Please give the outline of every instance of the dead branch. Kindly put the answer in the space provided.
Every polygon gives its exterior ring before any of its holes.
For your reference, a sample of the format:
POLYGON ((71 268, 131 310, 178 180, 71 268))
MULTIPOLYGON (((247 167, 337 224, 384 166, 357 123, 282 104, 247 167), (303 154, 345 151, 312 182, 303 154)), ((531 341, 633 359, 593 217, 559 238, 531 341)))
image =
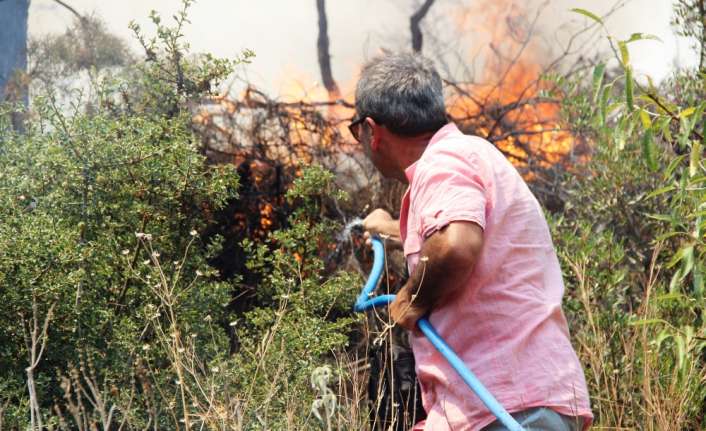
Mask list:
POLYGON ((0 430, 4 429, 3 428, 4 418, 4 414, 6 409, 10 402, 10 400, 7 400, 1 404, 0 407, 0 430))
POLYGON ((87 18, 81 14, 74 8, 70 5, 64 1, 60 0, 53 0, 57 3, 65 8, 69 11, 84 24, 87 20, 87 18))
POLYGON ((436 0, 425 0, 418 10, 411 16, 410 21, 410 25, 412 44, 412 48, 414 52, 421 52, 423 43, 423 35, 420 26, 421 22, 427 14, 433 5, 436 0))
POLYGON ((338 86, 333 77, 331 67, 328 32, 328 27, 325 6, 325 0, 316 0, 318 19, 318 24, 319 32, 317 42, 318 59, 321 72, 322 80, 324 87, 328 90, 330 100, 335 100, 340 98, 340 92, 338 86))
POLYGON ((20 314, 21 321, 27 350, 29 366, 25 369, 27 376, 27 384, 30 406, 30 412, 31 426, 32 430, 42 430, 43 426, 42 417, 35 382, 35 369, 39 364, 43 355, 48 339, 48 327, 53 315, 53 310, 56 303, 51 304, 44 319, 43 323, 40 328, 40 321, 38 307, 36 297, 33 292, 32 297, 32 315, 31 320, 26 319, 24 314, 20 314))
POLYGON ((123 415, 122 420, 118 426, 118 430, 124 427, 128 419, 128 414, 136 395, 136 391, 134 375, 132 376, 127 406, 120 407, 109 399, 118 397, 120 390, 114 384, 108 387, 106 383, 100 384, 97 375, 93 362, 89 355, 87 360, 80 359, 79 370, 72 365, 67 376, 62 376, 60 385, 63 390, 64 406, 55 405, 54 410, 59 420, 61 429, 95 430, 100 429, 107 431, 115 428, 115 415, 119 410, 123 415), (70 426, 67 420, 67 412, 73 421, 70 426))

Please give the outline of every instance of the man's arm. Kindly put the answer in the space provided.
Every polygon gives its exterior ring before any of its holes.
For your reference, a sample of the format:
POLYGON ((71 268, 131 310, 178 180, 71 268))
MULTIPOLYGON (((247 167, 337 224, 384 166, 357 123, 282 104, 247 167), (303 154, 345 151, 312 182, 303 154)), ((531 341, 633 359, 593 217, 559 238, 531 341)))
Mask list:
POLYGON ((409 330, 415 330, 416 321, 436 307, 454 298, 460 288, 462 288, 473 271, 483 244, 483 230, 478 224, 466 221, 454 221, 427 237, 422 246, 419 263, 402 289, 398 292, 394 302, 389 306, 390 315, 397 324, 409 330))

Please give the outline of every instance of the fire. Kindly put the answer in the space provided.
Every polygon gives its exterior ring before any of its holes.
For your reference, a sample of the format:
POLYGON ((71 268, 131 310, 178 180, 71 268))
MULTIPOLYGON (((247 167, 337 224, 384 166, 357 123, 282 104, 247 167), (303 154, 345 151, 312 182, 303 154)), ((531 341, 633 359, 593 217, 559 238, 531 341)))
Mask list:
POLYGON ((340 84, 337 92, 329 93, 320 82, 301 72, 289 71, 280 86, 280 96, 283 102, 295 105, 303 103, 319 107, 329 123, 323 134, 318 133, 314 136, 307 132, 308 128, 306 124, 300 123, 291 136, 293 142, 304 140, 319 139, 321 145, 329 147, 337 143, 342 151, 350 151, 351 147, 347 141, 339 138, 348 136, 347 125, 347 120, 353 116, 354 94, 355 82, 347 82, 340 84))
MULTIPOLYGON (((254 88, 247 88, 239 95, 217 95, 194 108, 193 125, 202 132, 207 155, 221 162, 230 162, 248 170, 241 178, 248 181, 254 197, 237 211, 236 224, 242 231, 253 228, 260 236, 277 227, 282 191, 288 182, 300 174, 301 168, 314 162, 334 165, 347 157, 360 151, 360 146, 354 142, 346 127, 354 113, 353 100, 355 81, 338 83, 340 94, 329 94, 317 78, 289 69, 283 75, 278 98, 272 98, 254 88), (259 216, 257 221, 248 219, 247 214, 259 216)), ((550 58, 533 36, 533 18, 519 5, 508 0, 484 1, 478 8, 462 7, 451 14, 459 35, 471 34, 474 43, 467 57, 469 66, 477 56, 482 59, 482 71, 478 76, 447 83, 447 112, 465 132, 481 136, 493 142, 523 174, 527 180, 535 178, 537 170, 566 162, 575 145, 575 139, 560 119, 560 101, 548 96, 549 84, 541 78, 545 67, 538 59, 550 58)))
POLYGON ((273 207, 271 203, 267 202, 268 203, 260 203, 259 208, 260 206, 260 225, 263 230, 268 230, 273 223, 272 216, 273 218, 273 207))
POLYGON ((561 122, 559 101, 546 96, 550 86, 541 78, 544 71, 538 59, 549 58, 549 53, 538 44, 533 34, 533 18, 517 4, 509 1, 482 2, 482 7, 470 8, 465 6, 454 14, 457 31, 463 34, 471 33, 478 42, 472 48, 474 56, 478 54, 478 45, 487 46, 487 50, 481 50, 485 64, 479 81, 453 85, 448 109, 450 116, 460 122, 463 129, 488 139, 507 155, 508 159, 525 173, 526 178, 533 179, 532 167, 546 168, 564 161, 574 148, 574 138, 561 122))
POLYGON ((282 214, 285 207, 284 193, 293 179, 300 176, 304 167, 313 163, 337 163, 342 147, 348 151, 353 147, 347 138, 346 121, 353 113, 348 102, 341 103, 337 100, 325 101, 329 96, 325 90, 314 82, 294 73, 289 73, 287 81, 283 81, 280 98, 273 98, 253 87, 248 87, 238 95, 224 94, 209 97, 193 108, 192 121, 202 140, 205 153, 211 161, 237 165, 240 176, 242 190, 239 205, 234 210, 233 223, 235 230, 251 238, 265 238, 268 232, 278 228, 283 219, 282 214))

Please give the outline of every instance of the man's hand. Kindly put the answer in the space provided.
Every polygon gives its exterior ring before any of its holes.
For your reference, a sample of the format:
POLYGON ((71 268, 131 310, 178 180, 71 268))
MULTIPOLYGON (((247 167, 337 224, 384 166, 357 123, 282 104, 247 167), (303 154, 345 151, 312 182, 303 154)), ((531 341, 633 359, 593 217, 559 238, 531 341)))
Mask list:
POLYGON ((410 331, 417 331, 416 322, 426 314, 427 310, 414 303, 412 296, 407 285, 397 293, 394 301, 390 304, 388 309, 390 317, 396 324, 410 331))
POLYGON ((370 238, 374 235, 381 235, 386 236, 393 246, 402 247, 399 226, 399 221, 392 218, 392 215, 383 209, 379 208, 372 211, 363 221, 364 236, 366 240, 366 244, 370 245, 370 238))

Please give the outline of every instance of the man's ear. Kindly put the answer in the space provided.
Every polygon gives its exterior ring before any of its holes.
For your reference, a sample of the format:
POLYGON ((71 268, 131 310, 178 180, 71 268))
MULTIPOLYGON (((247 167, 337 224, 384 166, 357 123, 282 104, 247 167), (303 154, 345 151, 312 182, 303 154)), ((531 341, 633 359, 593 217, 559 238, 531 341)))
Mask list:
POLYGON ((371 131, 371 135, 370 146, 372 150, 376 152, 379 151, 381 139, 381 132, 382 134, 381 126, 376 123, 371 117, 367 117, 365 121, 369 127, 371 131))

